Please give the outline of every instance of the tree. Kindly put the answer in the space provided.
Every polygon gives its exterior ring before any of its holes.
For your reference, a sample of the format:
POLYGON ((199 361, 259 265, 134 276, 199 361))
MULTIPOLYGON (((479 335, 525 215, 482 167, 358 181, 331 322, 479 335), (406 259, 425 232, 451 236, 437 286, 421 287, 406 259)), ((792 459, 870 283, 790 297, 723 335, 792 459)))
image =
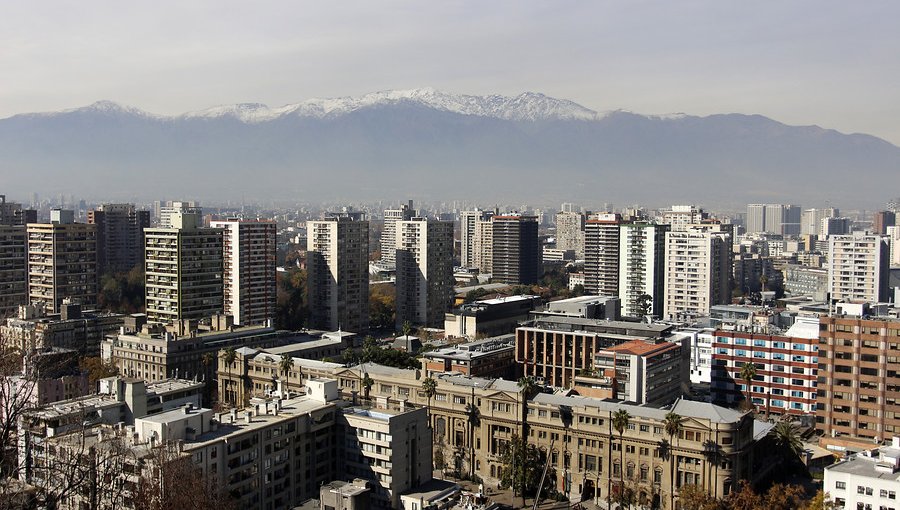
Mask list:
POLYGON ((803 450, 803 444, 800 435, 800 429, 794 424, 786 420, 781 420, 770 430, 769 435, 779 450, 779 453, 789 462, 796 461, 803 450))
POLYGON ((278 328, 290 330, 302 329, 308 319, 309 313, 307 298, 307 270, 293 268, 285 272, 277 272, 275 322, 278 328))
MULTIPOLYGON (((527 402, 537 387, 536 383, 533 377, 529 376, 523 376, 517 381, 517 385, 522 395, 521 415, 518 417, 522 424, 522 446, 526 445, 528 436, 526 414, 527 416, 527 402)), ((513 498, 515 497, 516 487, 512 486, 513 498)), ((525 505, 525 493, 522 491, 523 505, 525 505)), ((523 469, 522 474, 524 475, 525 471, 523 469)), ((524 481, 522 481, 523 487, 524 485, 524 481)))
POLYGON ((378 330, 394 330, 396 318, 396 302, 395 289, 392 284, 380 284, 371 286, 369 297, 369 310, 370 324, 371 328, 378 330))
POLYGON ((675 466, 673 451, 674 442, 674 438, 680 435, 684 427, 685 418, 671 410, 665 416, 663 422, 665 433, 670 437, 669 444, 670 476, 670 492, 671 508, 674 508, 675 486, 674 476, 675 466))
POLYGON ((91 388, 96 389, 97 382, 101 379, 118 375, 119 371, 118 367, 111 362, 107 363, 103 362, 102 358, 98 357, 83 357, 79 363, 79 367, 83 372, 87 372, 89 385, 91 388))
POLYGON ((427 412, 429 416, 429 422, 432 426, 432 439, 434 439, 434 433, 433 424, 431 424, 431 399, 435 396, 437 388, 437 384, 436 380, 430 377, 426 377, 422 382, 422 390, 427 400, 427 412))
POLYGON ((364 391, 364 398, 369 401, 371 388, 374 384, 374 380, 367 374, 369 373, 365 373, 361 381, 361 385, 364 391))
POLYGON ((134 501, 135 508, 151 510, 167 510, 173 508, 188 508, 202 510, 237 510, 236 502, 223 492, 214 479, 205 477, 197 466, 193 464, 191 456, 181 453, 171 444, 152 449, 150 458, 144 460, 151 469, 145 469, 143 474, 139 479, 135 490, 134 501))
POLYGON ((756 366, 753 363, 745 362, 740 369, 740 378, 745 382, 746 388, 746 404, 750 408, 754 408, 751 397, 751 384, 757 374, 756 366))
POLYGON ((762 510, 764 501, 762 497, 753 491, 749 483, 745 480, 741 480, 737 490, 731 492, 724 500, 725 506, 730 510, 762 510))
POLYGON ((401 329, 402 331, 402 336, 407 337, 411 334, 412 328, 410 321, 405 321, 404 322, 401 329))
POLYGON ((473 390, 472 401, 467 404, 465 410, 469 431, 469 447, 470 451, 469 464, 469 475, 471 479, 474 475, 475 455, 475 447, 474 443, 475 433, 475 429, 480 423, 480 412, 474 401, 474 388, 473 390))
POLYGON ((652 305, 653 297, 645 293, 637 297, 635 304, 639 317, 643 318, 649 316, 652 310, 652 305))
POLYGON ((682 486, 679 491, 679 501, 683 510, 720 510, 721 506, 720 502, 710 495, 703 489, 696 485, 691 484, 682 486))
POLYGON ((761 508, 767 510, 793 510, 801 508, 804 504, 805 496, 805 492, 802 487, 794 485, 785 485, 777 483, 770 487, 763 498, 763 504, 761 508))
MULTIPOLYGON (((517 486, 522 496, 522 507, 525 507, 525 496, 535 497, 547 458, 546 454, 535 446, 526 442, 515 433, 501 449, 500 461, 503 467, 500 479, 500 488, 505 489, 517 486)), ((553 494, 553 481, 557 475, 551 470, 544 481, 543 493, 553 494)))
POLYGON ((284 390, 287 394, 289 387, 289 382, 290 372, 294 366, 294 361, 293 357, 286 353, 282 355, 279 364, 280 371, 284 374, 284 390))
POLYGON ((227 389, 227 385, 233 385, 233 381, 231 381, 231 376, 232 366, 238 357, 234 347, 229 347, 224 350, 222 357, 224 363, 225 363, 228 375, 226 382, 222 385, 225 396, 226 402, 235 405, 236 391, 235 392, 234 398, 230 398, 231 393, 227 389))
POLYGON ((829 495, 820 489, 816 493, 811 500, 806 503, 802 508, 804 510, 834 510, 836 507, 829 495))
POLYGON ((619 433, 620 439, 620 493, 624 488, 624 473, 625 469, 624 458, 624 432, 629 426, 631 417, 627 410, 623 409, 619 409, 612 415, 612 427, 619 433))

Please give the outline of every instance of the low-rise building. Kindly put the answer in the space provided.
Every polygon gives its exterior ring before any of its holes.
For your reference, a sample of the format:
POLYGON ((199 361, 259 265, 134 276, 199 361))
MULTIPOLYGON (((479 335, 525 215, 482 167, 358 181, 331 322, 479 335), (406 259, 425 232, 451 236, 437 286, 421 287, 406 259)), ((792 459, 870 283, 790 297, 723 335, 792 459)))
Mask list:
POLYGON ((870 448, 825 468, 823 490, 830 495, 835 504, 835 509, 877 509, 884 510, 900 508, 898 497, 900 493, 900 437, 894 436, 888 446, 870 448))
POLYGON ((7 319, 0 327, 0 338, 4 347, 18 349, 23 352, 48 348, 61 348, 77 350, 81 355, 96 357, 100 355, 102 341, 107 335, 116 333, 124 323, 125 315, 88 310, 83 310, 80 304, 65 299, 60 306, 60 313, 45 313, 45 308, 40 304, 19 306, 17 317, 7 319))
POLYGON ((524 295, 482 300, 465 304, 445 315, 444 327, 447 338, 467 338, 473 340, 479 337, 487 337, 512 333, 520 321, 526 320, 530 312, 541 306, 542 300, 539 296, 528 296, 524 295))
POLYGON ((437 374, 444 373, 455 373, 478 377, 513 379, 515 374, 514 353, 515 335, 510 334, 437 349, 423 354, 423 368, 427 377, 433 377, 437 374))

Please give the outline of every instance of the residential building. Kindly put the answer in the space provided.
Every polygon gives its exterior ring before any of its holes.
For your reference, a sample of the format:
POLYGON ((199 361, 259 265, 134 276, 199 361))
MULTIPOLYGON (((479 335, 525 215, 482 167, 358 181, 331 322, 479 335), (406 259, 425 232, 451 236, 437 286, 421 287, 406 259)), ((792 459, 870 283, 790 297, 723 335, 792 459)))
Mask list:
POLYGON ((879 211, 873 214, 873 233, 877 235, 883 235, 887 233, 887 227, 896 226, 896 213, 893 211, 879 211))
POLYGON ((615 297, 586 295, 570 298, 550 301, 546 303, 542 309, 532 312, 531 317, 550 316, 559 316, 594 319, 620 320, 622 316, 621 309, 621 300, 615 297))
POLYGON ((307 287, 311 327, 332 331, 346 330, 365 335, 369 328, 368 304, 369 300, 368 246, 369 224, 361 213, 354 212, 328 213, 324 219, 308 222, 307 259, 308 272, 307 287))
POLYGON ((804 210, 801 215, 801 235, 822 235, 822 226, 824 218, 831 218, 840 216, 838 208, 814 208, 804 210))
POLYGON ((671 337, 671 341, 676 342, 682 341, 681 338, 687 337, 690 347, 690 384, 695 387, 708 386, 711 384, 713 344, 715 339, 715 328, 700 327, 690 327, 676 330, 671 337))
POLYGON ((26 231, 24 225, 11 225, 0 223, 0 319, 14 315, 18 306, 28 303, 28 288, 26 246, 26 231))
POLYGON ((732 261, 731 236, 726 233, 707 231, 666 232, 664 297, 662 317, 671 318, 689 315, 702 315, 708 313, 710 307, 717 304, 730 302, 731 259, 732 261))
POLYGON ((144 265, 144 229, 150 227, 150 212, 136 209, 134 204, 102 204, 95 210, 88 211, 87 223, 97 225, 97 233, 98 271, 101 275, 111 272, 127 272, 138 266, 144 265))
POLYGON ((224 312, 232 316, 236 325, 262 325, 274 320, 276 301, 276 242, 277 226, 274 221, 258 220, 229 219, 210 221, 210 227, 223 230, 223 264, 224 312))
POLYGON ((889 262, 891 266, 900 266, 900 226, 894 226, 892 227, 887 227, 887 236, 890 248, 890 253, 889 262))
POLYGON ((748 207, 745 225, 747 234, 751 233, 766 232, 766 204, 749 204, 748 207))
POLYGON ((710 217, 707 212, 693 205, 673 205, 670 210, 663 211, 659 223, 669 225, 672 231, 681 231, 686 229, 691 225, 699 224, 710 217))
POLYGON ((493 212, 476 209, 469 211, 462 211, 460 214, 460 265, 463 267, 479 267, 476 260, 481 258, 476 249, 476 226, 480 223, 484 223, 489 222, 493 212))
POLYGON ((606 214, 598 213, 590 216, 585 224, 585 290, 588 294, 615 297, 619 295, 619 284, 620 226, 623 222, 621 216, 611 213, 606 214))
POLYGON ((166 201, 156 204, 156 215, 159 220, 158 228, 176 228, 173 219, 177 214, 195 214, 201 218, 203 214, 199 202, 195 201, 166 201))
POLYGON ((821 235, 824 239, 829 236, 851 234, 851 222, 850 218, 842 217, 823 218, 821 235))
POLYGON ((491 221, 492 266, 491 271, 494 281, 509 284, 533 284, 538 282, 542 273, 542 253, 538 233, 538 223, 536 217, 517 214, 493 215, 491 221))
POLYGON ((43 304, 49 312, 57 313, 64 298, 78 299, 84 306, 96 306, 98 289, 96 225, 75 223, 73 210, 52 210, 50 223, 31 223, 27 225, 28 270, 28 292, 30 304, 43 304))
POLYGON ((887 302, 889 298, 889 246, 886 238, 867 234, 863 232, 855 232, 850 235, 829 236, 828 277, 828 290, 833 301, 887 302))
POLYGON ((576 259, 583 259, 585 242, 584 234, 585 216, 579 212, 569 212, 564 211, 556 213, 556 249, 565 251, 570 250, 574 252, 576 259))
POLYGON ((825 468, 823 490, 831 497, 836 509, 889 510, 899 508, 898 497, 900 493, 900 437, 892 436, 890 444, 883 446, 874 446, 842 460, 825 468))
POLYGON ((748 207, 746 229, 747 233, 764 232, 783 235, 801 235, 801 210, 799 206, 782 204, 750 204, 748 207))
POLYGON ((223 312, 223 229, 200 227, 200 214, 175 212, 171 215, 169 228, 145 228, 145 297, 146 313, 149 320, 154 322, 171 323, 187 319, 201 319, 223 312))
POLYGON ((547 385, 566 388, 572 387, 576 375, 591 368, 596 355, 600 350, 622 344, 632 340, 656 340, 667 336, 675 326, 658 323, 648 324, 644 323, 545 315, 540 315, 516 328, 516 361, 523 375, 533 377, 547 385))
POLYGON ((394 227, 396 234, 395 244, 396 250, 396 322, 399 329, 407 322, 414 326, 438 327, 442 325, 446 313, 451 307, 453 296, 453 223, 448 221, 440 221, 423 218, 414 218, 407 221, 396 221, 394 227))
POLYGON ((19 307, 17 315, 0 324, 0 346, 25 352, 52 348, 73 349, 83 356, 95 357, 100 356, 102 340, 108 335, 118 332, 125 322, 125 315, 91 310, 82 310, 81 304, 68 300, 63 300, 59 313, 46 313, 43 305, 23 305, 19 307))
POLYGON ((642 316, 644 296, 649 296, 647 302, 649 315, 661 316, 663 309, 665 254, 665 235, 669 230, 669 226, 646 223, 621 224, 619 242, 619 262, 618 295, 622 302, 624 315, 634 317, 642 316))
POLYGON ((23 209, 22 204, 13 202, 6 202, 6 195, 0 195, 0 225, 18 225, 23 226, 29 223, 37 223, 37 215, 35 210, 23 209))
POLYGON ((817 412, 816 416, 818 429, 830 436, 843 435, 855 437, 884 439, 900 432, 900 403, 896 397, 900 392, 900 376, 896 368, 900 358, 900 321, 895 319, 842 316, 820 317, 817 412))
POLYGON ((491 219, 494 215, 488 215, 485 220, 476 219, 474 229, 474 237, 472 241, 473 251, 473 266, 478 269, 480 273, 487 274, 491 274, 493 270, 493 223, 491 219))
POLYGON ((591 371, 575 377, 574 386, 580 395, 599 398, 610 398, 638 404, 668 405, 689 392, 689 347, 662 340, 655 341, 634 340, 600 350, 595 355, 591 371))
POLYGON ((829 283, 828 270, 824 268, 807 266, 796 264, 787 264, 784 268, 783 272, 784 276, 784 288, 786 293, 793 297, 802 296, 808 296, 817 301, 826 301, 829 290, 829 283))
POLYGON ((380 264, 387 269, 392 269, 395 267, 396 233, 396 223, 400 221, 407 221, 416 216, 416 212, 413 208, 413 202, 411 199, 408 204, 404 204, 398 209, 390 209, 384 210, 384 221, 381 234, 380 245, 381 257, 380 264))
POLYGON ((514 349, 515 345, 515 335, 509 334, 436 349, 422 354, 422 366, 426 377, 434 377, 438 374, 445 373, 456 373, 475 377, 515 379, 514 349))
POLYGON ((773 414, 798 414, 811 415, 816 412, 819 353, 818 336, 819 323, 817 317, 798 317, 794 325, 784 333, 775 334, 767 328, 749 327, 732 330, 716 329, 713 346, 711 395, 714 402, 732 405, 749 398, 750 402, 760 413, 773 414), (741 378, 741 370, 746 363, 752 363, 757 370, 748 390, 746 381, 741 378))
POLYGON ((541 306, 542 300, 539 296, 526 296, 522 295, 481 300, 462 305, 458 308, 446 314, 444 320, 444 330, 447 338, 466 338, 472 340, 483 337, 490 337, 513 333, 519 322, 528 319, 529 313, 541 306))

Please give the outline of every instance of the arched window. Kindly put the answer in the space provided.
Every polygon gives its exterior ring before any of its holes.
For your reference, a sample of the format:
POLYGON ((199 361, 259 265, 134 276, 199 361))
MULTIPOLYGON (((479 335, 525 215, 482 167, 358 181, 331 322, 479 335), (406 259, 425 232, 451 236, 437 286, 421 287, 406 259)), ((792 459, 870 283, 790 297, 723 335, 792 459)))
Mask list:
POLYGON ((658 467, 654 469, 653 482, 653 483, 660 484, 662 483, 662 477, 663 473, 662 468, 658 467))
POLYGON ((643 482, 647 482, 648 480, 649 472, 649 468, 646 464, 642 464, 640 468, 640 481, 643 482))
POLYGON ((446 433, 446 423, 444 418, 438 417, 435 421, 435 438, 438 439, 438 438, 443 439, 446 433))
POLYGON ((634 479, 635 464, 632 462, 628 462, 626 466, 626 477, 630 479, 634 479))

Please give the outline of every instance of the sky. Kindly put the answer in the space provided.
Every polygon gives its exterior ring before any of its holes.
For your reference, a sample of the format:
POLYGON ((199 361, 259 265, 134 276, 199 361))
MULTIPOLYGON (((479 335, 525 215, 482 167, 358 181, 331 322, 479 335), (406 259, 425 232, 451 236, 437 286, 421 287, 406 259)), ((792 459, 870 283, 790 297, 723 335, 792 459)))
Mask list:
POLYGON ((873 134, 900 146, 900 2, 892 1, 602 1, 254 1, 208 0, 140 2, 43 0, 38 2, 5 2, 0 22, 0 117, 83 106, 99 100, 110 100, 159 114, 178 114, 222 104, 250 102, 279 106, 316 97, 356 96, 380 90, 431 87, 452 93, 516 95, 527 90, 572 100, 597 111, 622 109, 644 114, 686 113, 696 115, 731 113, 761 114, 791 125, 817 125, 843 132, 873 134))

